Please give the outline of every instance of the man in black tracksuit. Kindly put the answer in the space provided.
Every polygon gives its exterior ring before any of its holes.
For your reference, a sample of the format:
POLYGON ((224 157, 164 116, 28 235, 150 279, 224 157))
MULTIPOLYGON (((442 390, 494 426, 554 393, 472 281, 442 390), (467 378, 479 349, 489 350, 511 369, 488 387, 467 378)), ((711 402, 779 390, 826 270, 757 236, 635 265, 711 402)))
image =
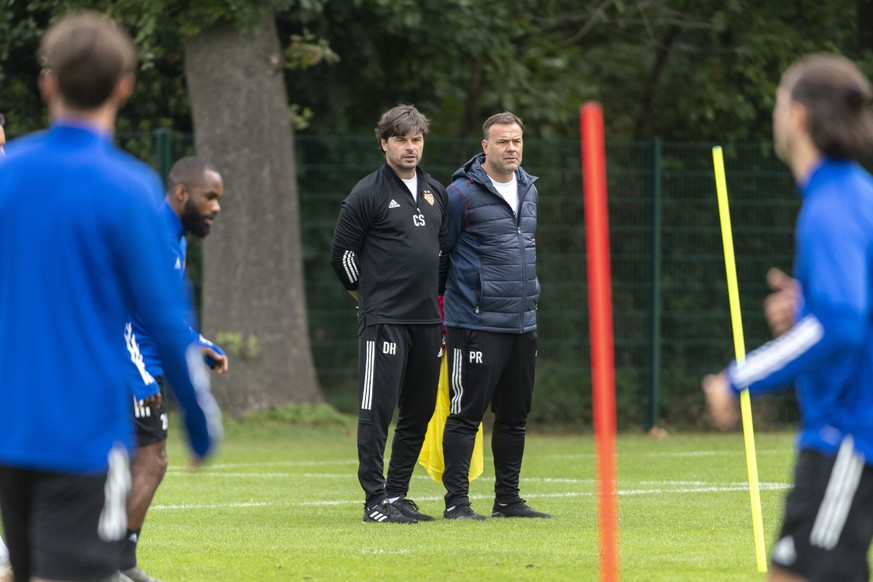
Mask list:
POLYGON ((412 106, 400 105, 384 113, 375 131, 387 163, 360 181, 342 203, 332 243, 331 263, 344 286, 358 301, 359 358, 358 477, 366 496, 363 522, 415 523, 434 519, 420 512, 414 501, 406 498, 409 482, 435 407, 441 354, 442 324, 438 302, 439 253, 447 226, 447 201, 444 187, 419 168, 429 120, 412 106), (383 471, 383 459, 388 429, 396 405, 399 411, 386 483, 383 471))

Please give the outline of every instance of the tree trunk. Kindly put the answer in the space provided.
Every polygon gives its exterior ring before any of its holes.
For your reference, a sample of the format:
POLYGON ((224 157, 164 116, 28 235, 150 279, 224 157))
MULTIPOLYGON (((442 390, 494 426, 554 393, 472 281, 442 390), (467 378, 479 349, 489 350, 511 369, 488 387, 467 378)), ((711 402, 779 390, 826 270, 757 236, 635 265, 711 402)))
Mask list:
POLYGON ((284 63, 272 9, 266 6, 263 20, 256 31, 242 31, 230 23, 220 23, 184 40, 185 73, 191 105, 197 154, 215 163, 226 184, 221 214, 204 242, 202 312, 204 334, 223 346, 230 357, 229 373, 214 380, 214 391, 224 410, 234 415, 286 403, 324 402, 317 380, 309 339, 303 276, 300 218, 291 123, 283 77, 284 63))

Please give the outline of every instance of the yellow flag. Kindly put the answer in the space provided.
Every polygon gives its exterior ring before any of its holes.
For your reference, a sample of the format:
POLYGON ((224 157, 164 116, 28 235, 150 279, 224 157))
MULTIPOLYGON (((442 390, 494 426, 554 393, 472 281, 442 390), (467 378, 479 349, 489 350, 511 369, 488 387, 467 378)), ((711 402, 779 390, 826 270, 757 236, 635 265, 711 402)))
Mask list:
MULTIPOLYGON (((447 357, 444 352, 442 359, 438 391, 434 414, 429 423, 424 442, 419 457, 419 462, 436 482, 442 483, 442 476, 444 469, 444 462, 442 441, 444 429, 450 409, 450 403, 447 366, 447 357)), ((482 474, 484 470, 483 449, 483 430, 481 422, 476 437, 469 470, 469 481, 473 480, 482 474)))

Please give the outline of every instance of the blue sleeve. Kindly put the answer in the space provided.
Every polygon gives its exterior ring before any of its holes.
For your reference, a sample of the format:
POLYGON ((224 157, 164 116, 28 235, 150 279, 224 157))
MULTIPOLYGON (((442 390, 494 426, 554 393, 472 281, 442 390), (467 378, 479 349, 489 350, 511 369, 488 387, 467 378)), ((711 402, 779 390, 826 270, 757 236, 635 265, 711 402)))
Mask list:
POLYGON ((446 217, 445 232, 441 249, 439 269, 439 295, 444 294, 449 262, 449 256, 454 248, 467 221, 467 207, 466 200, 463 195, 453 184, 447 188, 448 206, 446 217))
POLYGON ((199 457, 204 457, 211 452, 221 435, 220 413, 210 390, 208 373, 203 363, 200 351, 191 341, 189 327, 186 323, 189 308, 177 273, 167 264, 162 219, 146 196, 131 196, 121 209, 117 229, 112 234, 117 255, 115 268, 125 285, 132 306, 149 337, 155 342, 165 375, 171 384, 180 407, 192 450, 199 457))
MULTIPOLYGON (((216 344, 204 337, 200 332, 196 313, 194 297, 194 289, 186 269, 182 274, 182 281, 185 297, 188 297, 188 314, 186 319, 188 323, 189 329, 190 342, 199 346, 208 346, 221 355, 224 355, 224 351, 216 344)), ((213 358, 204 354, 203 357, 204 362, 209 368, 213 368, 216 362, 213 358)), ((186 253, 183 246, 183 254, 187 254, 186 253)))
MULTIPOLYGON (((210 348, 223 357, 225 353, 222 348, 201 334, 195 332, 196 334, 195 342, 198 346, 210 348)), ((210 356, 203 354, 203 359, 205 363, 209 368, 213 368, 216 364, 216 360, 210 356)))
POLYGON ((860 348, 864 337, 866 317, 869 312, 868 280, 870 276, 867 257, 869 233, 865 233, 857 222, 844 219, 840 205, 827 203, 827 198, 819 197, 816 203, 803 209, 798 220, 798 244, 797 275, 802 287, 804 306, 800 319, 790 331, 750 353, 741 366, 734 362, 728 369, 728 376, 735 391, 748 387, 751 394, 768 392, 795 382, 799 375, 818 369, 824 362, 838 355, 853 352, 860 348))
POLYGON ((124 337, 127 350, 129 357, 126 363, 127 383, 134 397, 138 400, 142 400, 158 393, 160 388, 153 376, 147 371, 139 345, 132 327, 132 324, 129 322, 125 324, 124 337))

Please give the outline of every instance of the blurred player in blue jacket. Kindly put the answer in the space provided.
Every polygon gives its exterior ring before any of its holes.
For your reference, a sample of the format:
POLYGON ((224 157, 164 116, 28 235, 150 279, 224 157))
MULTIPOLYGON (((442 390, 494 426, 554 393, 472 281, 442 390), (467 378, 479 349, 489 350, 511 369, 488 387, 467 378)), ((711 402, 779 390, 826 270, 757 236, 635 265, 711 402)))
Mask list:
POLYGON ((154 208, 156 174, 111 144, 117 111, 133 90, 136 53, 127 33, 97 13, 85 12, 63 17, 45 33, 40 48, 43 70, 38 83, 52 120, 50 129, 9 143, 0 167, 0 369, 4 372, 0 388, 0 423, 5 435, 0 441, 0 504, 16 579, 91 580, 109 578, 118 571, 126 524, 126 500, 129 484, 128 451, 134 446, 125 368, 126 348, 120 337, 130 313, 136 313, 156 344, 167 377, 174 387, 196 463, 211 453, 221 434, 220 418, 199 348, 193 344, 185 320, 188 306, 177 277, 167 265, 161 218, 154 208))
MULTIPOLYGON (((168 431, 168 419, 163 397, 167 385, 156 344, 138 318, 134 317, 133 322, 125 327, 125 341, 136 371, 132 384, 134 395, 132 405, 137 449, 131 463, 131 489, 128 501, 128 528, 121 566, 122 573, 135 582, 160 582, 147 574, 139 567, 136 552, 147 510, 166 472, 167 466, 166 442, 168 431)), ((185 272, 188 233, 203 239, 208 233, 211 225, 221 211, 219 202, 224 190, 222 177, 211 163, 199 157, 184 157, 176 162, 170 170, 166 195, 158 210, 167 226, 164 239, 168 252, 167 261, 187 289, 188 282, 185 272)), ((228 359, 221 348, 201 335, 197 329, 193 311, 188 320, 191 341, 200 347, 207 365, 218 373, 222 374, 228 370, 228 359)))
POLYGON ((770 581, 831 580, 859 581, 869 579, 867 556, 873 534, 873 318, 873 179, 857 162, 873 153, 873 93, 869 82, 855 64, 840 56, 819 54, 803 58, 786 71, 778 87, 773 115, 775 151, 791 169, 803 200, 796 225, 795 281, 771 271, 767 279, 781 291, 767 302, 769 323, 778 298, 790 297, 796 310, 791 326, 772 341, 750 353, 742 364, 734 362, 721 374, 707 376, 702 383, 714 422, 725 429, 737 422, 737 395, 746 386, 753 397, 791 385, 795 386, 802 415, 793 488, 787 497, 781 533, 772 551, 770 581))
MULTIPOLYGON (((9 556, 7 548, 1 537, 0 539, 0 582, 12 582, 11 566, 9 562, 9 556)), ((6 155, 4 147, 6 142, 5 129, 5 116, 0 112, 0 156, 6 155)))

